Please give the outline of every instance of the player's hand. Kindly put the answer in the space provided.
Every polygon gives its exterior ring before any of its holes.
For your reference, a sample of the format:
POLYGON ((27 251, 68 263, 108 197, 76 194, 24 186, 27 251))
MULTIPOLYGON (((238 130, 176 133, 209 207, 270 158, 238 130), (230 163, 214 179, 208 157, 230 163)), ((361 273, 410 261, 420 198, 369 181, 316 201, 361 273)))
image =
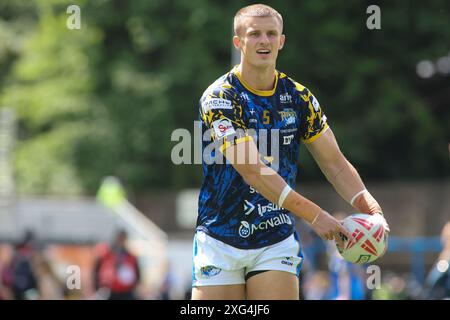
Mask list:
POLYGON ((382 220, 382 224, 385 231, 386 247, 385 245, 383 252, 378 256, 381 257, 386 253, 388 246, 387 244, 389 236, 390 230, 390 228, 382 212, 375 213, 378 214, 382 217, 380 217, 382 220))
POLYGON ((385 230, 385 232, 389 233, 390 232, 390 228, 382 212, 383 211, 378 211, 372 214, 373 215, 378 215, 382 216, 380 218, 382 219, 382 223, 385 230))
POLYGON ((390 229, 384 217, 382 208, 381 207, 374 197, 367 191, 363 193, 358 197, 353 205, 356 208, 362 213, 364 213, 372 215, 377 215, 377 214, 381 215, 382 221, 383 219, 383 224, 385 231, 389 233, 390 229))
POLYGON ((312 223, 311 226, 316 233, 324 240, 335 240, 339 247, 343 248, 344 244, 344 241, 340 235, 341 234, 349 239, 352 238, 350 233, 343 226, 340 221, 333 217, 325 211, 321 211, 317 217, 312 223))

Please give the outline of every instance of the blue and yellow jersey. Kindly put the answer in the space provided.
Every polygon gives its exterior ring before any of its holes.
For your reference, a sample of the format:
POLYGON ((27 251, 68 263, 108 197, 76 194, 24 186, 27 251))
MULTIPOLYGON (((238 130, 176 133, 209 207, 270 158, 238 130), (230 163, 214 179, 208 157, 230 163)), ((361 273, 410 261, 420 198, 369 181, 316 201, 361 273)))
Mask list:
POLYGON ((199 213, 197 221, 197 230, 201 230, 220 241, 241 249, 252 249, 267 246, 283 240, 291 235, 295 230, 295 220, 290 212, 269 201, 247 184, 231 164, 224 159, 221 151, 233 145, 252 139, 257 145, 262 161, 273 169, 294 189, 297 172, 297 163, 301 142, 310 143, 319 137, 328 127, 326 119, 317 100, 309 90, 277 70, 274 88, 268 91, 255 90, 245 83, 236 68, 215 81, 201 96, 199 108, 203 139, 202 146, 204 178, 199 197, 199 213))

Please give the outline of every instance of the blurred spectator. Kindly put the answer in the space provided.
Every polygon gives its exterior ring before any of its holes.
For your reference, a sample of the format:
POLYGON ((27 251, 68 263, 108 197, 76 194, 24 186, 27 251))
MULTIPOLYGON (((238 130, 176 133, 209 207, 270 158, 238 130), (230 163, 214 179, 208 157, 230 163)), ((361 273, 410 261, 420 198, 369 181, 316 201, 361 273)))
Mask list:
POLYGON ((302 249, 304 256, 304 261, 302 266, 302 270, 307 274, 309 272, 313 273, 320 268, 320 265, 325 262, 322 260, 323 256, 323 252, 327 251, 325 243, 310 226, 305 223, 304 221, 300 220, 297 224, 298 231, 300 235, 302 244, 302 249))
POLYGON ((12 258, 11 256, 12 254, 12 247, 8 244, 2 244, 0 241, 0 300, 8 300, 12 299, 12 294, 10 290, 4 283, 4 275, 6 275, 6 271, 9 266, 10 262, 12 258))
POLYGON ((16 245, 12 260, 9 265, 5 266, 2 272, 2 282, 12 293, 14 299, 18 300, 37 299, 39 296, 38 283, 33 265, 34 251, 34 242, 35 238, 33 233, 30 231, 26 231, 24 239, 16 245))
POLYGON ((171 290, 173 278, 173 276, 169 263, 167 262, 166 266, 166 270, 163 282, 160 289, 159 290, 159 295, 158 299, 161 300, 171 300, 171 290))
POLYGON ((364 300, 366 295, 365 274, 365 270, 363 265, 355 264, 348 262, 342 258, 337 249, 334 240, 328 244, 328 248, 330 279, 330 290, 328 293, 327 299, 334 300, 364 300))
MULTIPOLYGON (((327 245, 328 265, 330 273, 330 290, 328 293, 327 299, 336 300, 364 300, 366 295, 366 286, 365 281, 366 277, 365 270, 363 265, 355 264, 346 261, 338 252, 335 241, 328 241, 327 245)), ((346 218, 346 214, 342 212, 335 212, 334 217, 340 221, 346 218)))
POLYGON ((329 273, 326 271, 316 271, 310 273, 304 282, 303 288, 304 296, 306 300, 323 300, 327 299, 327 295, 329 291, 330 287, 330 282, 329 273))
POLYGON ((126 247, 127 235, 126 231, 120 230, 116 236, 112 247, 102 246, 94 268, 94 278, 95 288, 98 293, 106 294, 108 300, 133 300, 137 298, 135 291, 140 279, 140 270, 137 259, 126 247))
POLYGON ((34 268, 37 279, 40 295, 39 299, 44 300, 57 300, 64 299, 64 284, 58 277, 54 271, 49 261, 44 254, 40 253, 35 255, 34 264, 34 268))
POLYGON ((184 300, 191 300, 192 296, 192 282, 190 281, 186 284, 184 292, 184 300))
POLYGON ((433 266, 426 280, 425 287, 425 299, 450 299, 450 270, 449 266, 450 262, 450 221, 445 224, 441 234, 441 239, 443 248, 437 260, 433 266))
POLYGON ((297 224, 297 230, 301 238, 302 250, 304 257, 301 270, 299 277, 299 300, 305 300, 310 299, 317 300, 323 294, 319 293, 320 289, 309 294, 305 293, 305 292, 311 283, 317 281, 322 284, 324 284, 316 277, 322 273, 315 274, 316 272, 322 269, 326 265, 326 261, 324 253, 326 250, 326 244, 308 224, 301 220, 299 220, 297 224))
POLYGON ((408 291, 408 285, 407 281, 404 276, 396 274, 392 272, 388 272, 383 278, 381 285, 381 288, 376 290, 372 290, 372 300, 406 300, 410 298, 408 291))
POLYGON ((423 290, 422 285, 418 282, 416 278, 413 274, 409 273, 406 277, 405 275, 406 282, 406 286, 405 291, 407 300, 423 300, 422 292, 423 290))

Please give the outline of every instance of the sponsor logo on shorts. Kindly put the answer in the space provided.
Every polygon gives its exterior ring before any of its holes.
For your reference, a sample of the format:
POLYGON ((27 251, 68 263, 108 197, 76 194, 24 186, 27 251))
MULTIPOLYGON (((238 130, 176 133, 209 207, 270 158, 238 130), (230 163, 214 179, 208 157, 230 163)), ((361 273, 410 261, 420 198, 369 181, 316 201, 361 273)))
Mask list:
POLYGON ((284 264, 289 266, 293 266, 294 262, 293 264, 293 258, 291 257, 285 257, 281 262, 281 264, 284 264))
POLYGON ((218 275, 221 271, 223 269, 218 268, 214 266, 204 266, 206 267, 201 267, 201 269, 200 271, 202 276, 208 278, 218 275))
POLYGON ((239 228, 239 234, 242 238, 246 238, 254 233, 259 230, 262 231, 270 229, 275 227, 279 225, 286 224, 291 225, 292 222, 288 214, 283 213, 279 214, 279 215, 265 221, 263 221, 258 224, 250 224, 246 221, 241 221, 241 225, 239 228))

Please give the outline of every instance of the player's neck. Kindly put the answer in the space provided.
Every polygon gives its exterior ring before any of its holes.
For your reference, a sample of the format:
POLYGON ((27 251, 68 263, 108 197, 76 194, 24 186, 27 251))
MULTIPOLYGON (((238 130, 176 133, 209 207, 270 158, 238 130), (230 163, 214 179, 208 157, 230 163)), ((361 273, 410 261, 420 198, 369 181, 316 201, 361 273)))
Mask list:
POLYGON ((238 66, 238 70, 243 81, 253 89, 265 91, 272 90, 274 86, 276 78, 275 68, 274 66, 265 68, 257 68, 242 63, 238 66))

